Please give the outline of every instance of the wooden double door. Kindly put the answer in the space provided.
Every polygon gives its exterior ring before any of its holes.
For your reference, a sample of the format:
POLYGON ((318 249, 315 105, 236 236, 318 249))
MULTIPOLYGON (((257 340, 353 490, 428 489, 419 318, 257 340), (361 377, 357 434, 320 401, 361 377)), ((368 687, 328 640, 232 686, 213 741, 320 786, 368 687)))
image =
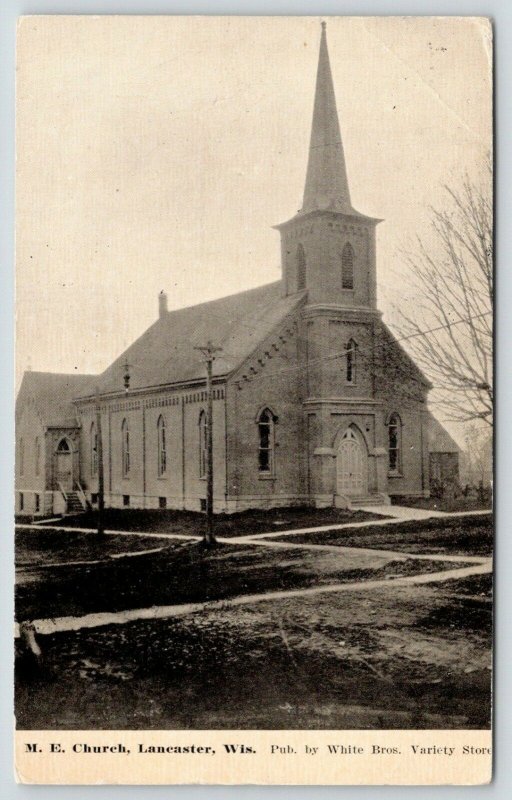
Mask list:
POLYGON ((55 472, 57 483, 65 492, 72 491, 74 486, 73 473, 73 451, 66 437, 59 442, 55 456, 55 472))
POLYGON ((368 488, 368 469, 366 449, 352 428, 348 428, 339 444, 337 455, 337 493, 348 497, 363 496, 367 494, 368 488))

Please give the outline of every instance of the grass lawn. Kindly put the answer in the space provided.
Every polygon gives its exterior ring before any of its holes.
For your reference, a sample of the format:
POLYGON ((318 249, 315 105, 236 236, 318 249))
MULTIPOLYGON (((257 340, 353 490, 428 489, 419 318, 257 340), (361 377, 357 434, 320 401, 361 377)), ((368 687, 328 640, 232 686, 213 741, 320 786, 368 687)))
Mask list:
POLYGON ((415 508, 419 508, 453 513, 454 512, 481 510, 491 510, 491 500, 482 501, 475 497, 466 497, 460 495, 455 498, 445 497, 447 498, 412 498, 404 496, 395 496, 391 498, 392 505, 400 505, 415 508))
POLYGON ((140 622, 44 637, 45 668, 36 675, 18 666, 16 689, 17 727, 24 729, 339 729, 411 729, 484 728, 490 725, 490 688, 491 606, 487 599, 491 578, 479 576, 471 585, 472 579, 420 586, 387 586, 374 591, 286 599, 242 607, 208 610, 179 619, 140 622))
MULTIPOLYGON (((209 551, 198 541, 161 540, 142 536, 108 536, 100 543, 93 535, 21 530, 17 535, 17 560, 22 580, 16 589, 17 620, 227 598, 239 595, 389 577, 377 589, 276 599, 234 607, 223 604, 178 618, 133 622, 38 637, 43 649, 43 667, 35 669, 18 649, 16 661, 16 716, 20 729, 330 729, 485 728, 490 724, 492 618, 491 575, 481 575, 420 585, 399 586, 391 579, 400 575, 454 569, 460 562, 435 562, 362 552, 358 546, 426 553, 443 551, 465 554, 488 554, 492 543, 491 518, 473 517, 456 520, 432 520, 352 531, 339 542, 354 545, 353 551, 249 544, 221 544, 209 551), (57 563, 70 553, 75 561, 102 561, 72 566, 57 563), (128 546, 135 553, 132 557, 112 558, 125 553, 128 546), (139 551, 162 546, 161 552, 145 554, 139 551), (29 570, 31 581, 22 579, 29 570)), ((339 535, 333 531, 317 536, 322 545, 339 535)))
POLYGON ((16 588, 16 616, 18 621, 70 615, 80 616, 88 613, 223 599, 239 595, 299 588, 331 583, 383 578, 453 568, 455 564, 410 560, 404 561, 385 556, 361 553, 356 550, 352 553, 298 548, 276 548, 253 544, 242 545, 218 544, 213 550, 205 550, 201 542, 136 538, 136 546, 163 547, 159 552, 112 560, 110 554, 120 546, 124 552, 132 537, 105 536, 105 559, 97 564, 103 543, 91 539, 92 534, 73 534, 73 560, 84 561, 93 548, 91 563, 55 564, 55 554, 61 554, 69 535, 64 532, 27 533, 23 530, 17 534, 17 557, 19 562, 30 562, 32 547, 41 558, 41 547, 45 547, 45 557, 53 566, 38 570, 32 569, 28 581, 22 569, 16 588), (84 544, 84 557, 79 556, 78 537, 84 544))
POLYGON ((383 549, 412 553, 491 555, 493 544, 493 534, 492 517, 477 515, 453 519, 447 518, 438 518, 400 523, 389 526, 380 526, 351 530, 339 530, 283 536, 272 537, 272 541, 291 541, 295 543, 324 544, 353 547, 383 549))
MULTIPOLYGON (((364 511, 350 511, 331 508, 322 509, 308 508, 288 508, 286 509, 252 510, 231 514, 216 514, 214 520, 215 532, 218 536, 229 537, 279 530, 288 530, 297 527, 314 527, 332 523, 339 524, 377 519, 383 516, 364 511)), ((175 533, 202 536, 206 526, 205 514, 189 511, 171 510, 105 509, 105 527, 110 530, 175 533)), ((95 528, 97 524, 97 515, 94 510, 74 517, 65 517, 62 524, 66 526, 86 528, 95 528)))
POLYGON ((43 530, 25 530, 16 532, 15 561, 17 569, 26 571, 49 565, 78 561, 89 561, 122 556, 128 553, 166 547, 167 541, 141 536, 109 536, 99 537, 94 534, 85 535, 81 533, 60 533, 47 529, 43 530))

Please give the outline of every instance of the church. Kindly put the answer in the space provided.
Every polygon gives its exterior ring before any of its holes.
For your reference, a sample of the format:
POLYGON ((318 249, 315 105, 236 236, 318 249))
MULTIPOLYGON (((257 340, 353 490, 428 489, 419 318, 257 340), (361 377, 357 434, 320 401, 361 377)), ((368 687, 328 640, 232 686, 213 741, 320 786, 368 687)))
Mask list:
POLYGON ((213 437, 214 511, 229 513, 246 509, 297 506, 353 508, 374 503, 389 503, 392 496, 428 497, 431 417, 426 404, 431 385, 381 319, 377 306, 376 227, 382 221, 362 214, 352 207, 324 25, 322 29, 309 154, 302 207, 292 218, 275 226, 281 237, 281 280, 214 301, 169 312, 163 292, 158 299, 158 317, 152 326, 100 375, 25 372, 16 403, 16 512, 22 514, 72 513, 98 503, 98 451, 102 452, 106 507, 204 510, 206 505, 207 421, 205 362, 198 348, 210 340, 218 349, 213 364, 213 437), (98 445, 97 412, 101 419, 101 449, 98 445))

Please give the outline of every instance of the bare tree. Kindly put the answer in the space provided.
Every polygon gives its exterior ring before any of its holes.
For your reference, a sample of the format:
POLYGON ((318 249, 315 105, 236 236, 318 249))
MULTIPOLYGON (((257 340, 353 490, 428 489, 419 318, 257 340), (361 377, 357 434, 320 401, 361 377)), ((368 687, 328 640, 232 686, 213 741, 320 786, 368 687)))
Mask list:
POLYGON ((492 426, 493 408, 492 362, 493 302, 492 170, 488 162, 484 180, 478 184, 465 177, 459 191, 444 185, 448 203, 445 211, 432 209, 431 234, 427 239, 417 239, 415 247, 404 252, 415 291, 414 307, 398 309, 400 336, 405 346, 433 383, 440 403, 451 420, 463 422, 479 419, 492 426))
POLYGON ((461 468, 461 476, 463 481, 471 485, 476 486, 480 485, 487 486, 492 478, 492 434, 487 427, 484 428, 479 422, 473 422, 466 425, 465 438, 465 447, 463 453, 461 468))

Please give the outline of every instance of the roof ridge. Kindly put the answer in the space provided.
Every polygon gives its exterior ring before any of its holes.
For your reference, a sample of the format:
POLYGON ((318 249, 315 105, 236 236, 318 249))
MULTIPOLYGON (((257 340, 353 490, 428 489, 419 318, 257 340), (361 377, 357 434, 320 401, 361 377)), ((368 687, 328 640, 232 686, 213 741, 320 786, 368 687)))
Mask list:
POLYGON ((24 375, 25 376, 37 375, 52 376, 64 378, 87 377, 87 378, 94 377, 96 373, 81 373, 75 372, 69 373, 48 371, 38 370, 25 370, 24 375))
POLYGON ((224 352, 216 359, 217 377, 231 373, 252 351, 256 341, 261 341, 291 310, 303 298, 304 292, 283 296, 281 279, 193 305, 171 310, 159 317, 133 342, 118 355, 97 379, 101 395, 116 392, 122 388, 122 378, 119 369, 125 359, 130 365, 131 389, 140 390, 204 379, 204 364, 193 346, 209 339, 223 346, 224 352))
MULTIPOLYGON (((282 279, 277 279, 277 280, 254 287, 218 297, 203 301, 199 303, 195 303, 192 305, 182 306, 175 309, 171 309, 166 312, 166 315, 172 315, 172 314, 186 311, 222 301, 242 295, 246 295, 252 292, 256 292, 271 287, 276 287, 282 283, 282 279)), ((150 330, 151 326, 146 330, 150 330)))

